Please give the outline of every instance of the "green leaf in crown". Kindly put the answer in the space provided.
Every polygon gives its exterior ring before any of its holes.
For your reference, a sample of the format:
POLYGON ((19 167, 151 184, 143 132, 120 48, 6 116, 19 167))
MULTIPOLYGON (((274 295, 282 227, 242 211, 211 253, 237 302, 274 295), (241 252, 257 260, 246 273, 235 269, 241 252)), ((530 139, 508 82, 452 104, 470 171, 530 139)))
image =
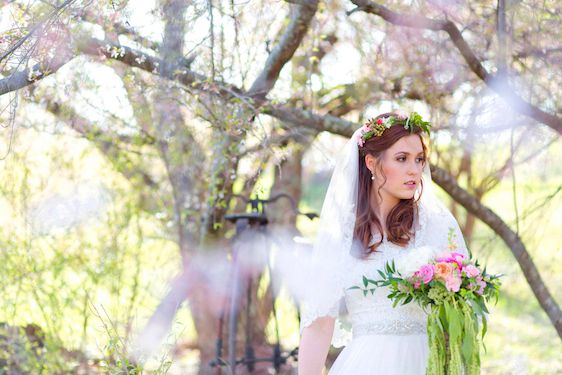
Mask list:
POLYGON ((408 130, 413 131, 415 125, 421 129, 429 135, 430 135, 430 130, 431 126, 430 122, 426 121, 423 120, 421 116, 416 112, 411 112, 409 116, 406 120, 404 125, 405 129, 410 129, 408 130))
POLYGON ((415 127, 419 127, 423 131, 429 135, 431 126, 430 122, 423 120, 421 116, 416 112, 411 112, 409 116, 407 117, 403 115, 393 116, 375 119, 373 118, 368 120, 361 129, 358 141, 358 146, 363 147, 364 143, 371 138, 382 136, 385 130, 394 125, 401 125, 412 133, 415 127))

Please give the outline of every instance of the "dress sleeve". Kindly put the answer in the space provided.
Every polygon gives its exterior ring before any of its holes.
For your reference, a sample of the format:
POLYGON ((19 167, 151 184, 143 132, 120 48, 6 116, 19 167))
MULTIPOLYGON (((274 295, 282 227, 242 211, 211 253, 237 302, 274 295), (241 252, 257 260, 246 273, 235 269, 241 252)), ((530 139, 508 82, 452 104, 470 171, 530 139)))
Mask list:
POLYGON ((302 337, 303 330, 310 325, 317 319, 321 317, 325 317, 329 316, 335 319, 334 329, 331 341, 331 345, 337 348, 347 346, 352 338, 351 323, 345 307, 345 298, 342 297, 330 308, 326 310, 322 309, 318 309, 318 306, 312 306, 305 302, 300 307, 300 334, 302 337))
POLYGON ((338 317, 342 300, 340 299, 335 302, 332 306, 327 307, 316 304, 312 301, 308 300, 302 302, 300 308, 300 334, 302 335, 303 329, 311 325, 317 318, 329 316, 336 318, 338 317))
POLYGON ((332 336, 331 343, 334 347, 339 347, 346 346, 352 339, 351 325, 347 311, 345 292, 348 281, 347 277, 351 274, 352 259, 349 255, 336 260, 338 265, 332 265, 324 259, 322 263, 316 262, 316 265, 321 267, 324 271, 327 267, 333 272, 310 273, 308 278, 309 282, 305 298, 301 299, 300 310, 300 334, 302 335, 304 329, 310 325, 317 319, 323 317, 330 317, 335 318, 334 332, 332 336))

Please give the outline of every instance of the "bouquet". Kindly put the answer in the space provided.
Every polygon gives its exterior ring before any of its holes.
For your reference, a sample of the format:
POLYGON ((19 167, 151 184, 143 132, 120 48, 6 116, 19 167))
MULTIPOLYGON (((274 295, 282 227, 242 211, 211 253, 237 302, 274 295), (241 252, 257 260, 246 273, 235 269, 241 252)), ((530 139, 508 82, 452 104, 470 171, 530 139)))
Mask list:
POLYGON ((403 305, 413 301, 419 304, 425 311, 429 310, 427 321, 427 330, 430 350, 427 373, 432 375, 451 374, 480 374, 480 336, 483 341, 487 326, 486 313, 489 313, 485 303, 494 298, 496 304, 499 296, 500 280, 501 275, 489 275, 484 267, 482 271, 477 261, 473 261, 457 251, 452 228, 449 232, 449 252, 439 254, 437 249, 426 246, 414 249, 407 257, 385 264, 384 271, 378 269, 381 279, 373 280, 363 276, 363 287, 355 286, 349 289, 361 289, 366 296, 370 291, 373 295, 376 287, 388 286, 391 292, 388 296, 393 302, 393 308, 399 303, 403 305))

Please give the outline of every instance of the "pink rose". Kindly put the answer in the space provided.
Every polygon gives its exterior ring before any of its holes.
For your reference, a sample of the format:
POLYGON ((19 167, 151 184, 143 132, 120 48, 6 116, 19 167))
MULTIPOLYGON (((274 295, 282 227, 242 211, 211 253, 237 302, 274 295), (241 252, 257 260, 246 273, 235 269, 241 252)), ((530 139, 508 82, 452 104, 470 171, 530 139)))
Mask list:
POLYGON ((476 267, 473 265, 469 264, 463 268, 463 270, 469 278, 470 277, 475 277, 479 275, 480 275, 480 270, 476 267))
POLYGON ((459 276, 455 275, 453 277, 453 275, 446 278, 445 283, 447 290, 455 292, 458 292, 460 289, 460 287, 462 280, 459 276))
POLYGON ((452 253, 443 253, 437 256, 436 259, 437 262, 444 262, 448 263, 455 264, 457 265, 456 269, 462 270, 463 268, 463 261, 465 261, 465 257, 463 254, 455 252, 450 252, 452 253))
POLYGON ((421 277, 424 284, 428 284, 433 279, 434 273, 434 266, 430 264, 427 264, 422 266, 418 272, 419 272, 419 276, 421 277))
POLYGON ((458 269, 461 270, 463 269, 463 261, 465 260, 465 256, 463 254, 456 252, 452 252, 451 255, 451 259, 458 265, 458 269))

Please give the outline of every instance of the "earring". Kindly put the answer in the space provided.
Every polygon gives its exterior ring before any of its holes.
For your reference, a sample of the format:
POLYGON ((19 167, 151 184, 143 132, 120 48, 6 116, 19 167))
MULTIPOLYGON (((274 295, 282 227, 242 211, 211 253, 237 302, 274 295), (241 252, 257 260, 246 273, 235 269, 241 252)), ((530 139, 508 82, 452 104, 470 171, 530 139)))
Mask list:
POLYGON ((373 172, 371 170, 372 177, 371 175, 371 180, 375 180, 375 176, 373 172))

